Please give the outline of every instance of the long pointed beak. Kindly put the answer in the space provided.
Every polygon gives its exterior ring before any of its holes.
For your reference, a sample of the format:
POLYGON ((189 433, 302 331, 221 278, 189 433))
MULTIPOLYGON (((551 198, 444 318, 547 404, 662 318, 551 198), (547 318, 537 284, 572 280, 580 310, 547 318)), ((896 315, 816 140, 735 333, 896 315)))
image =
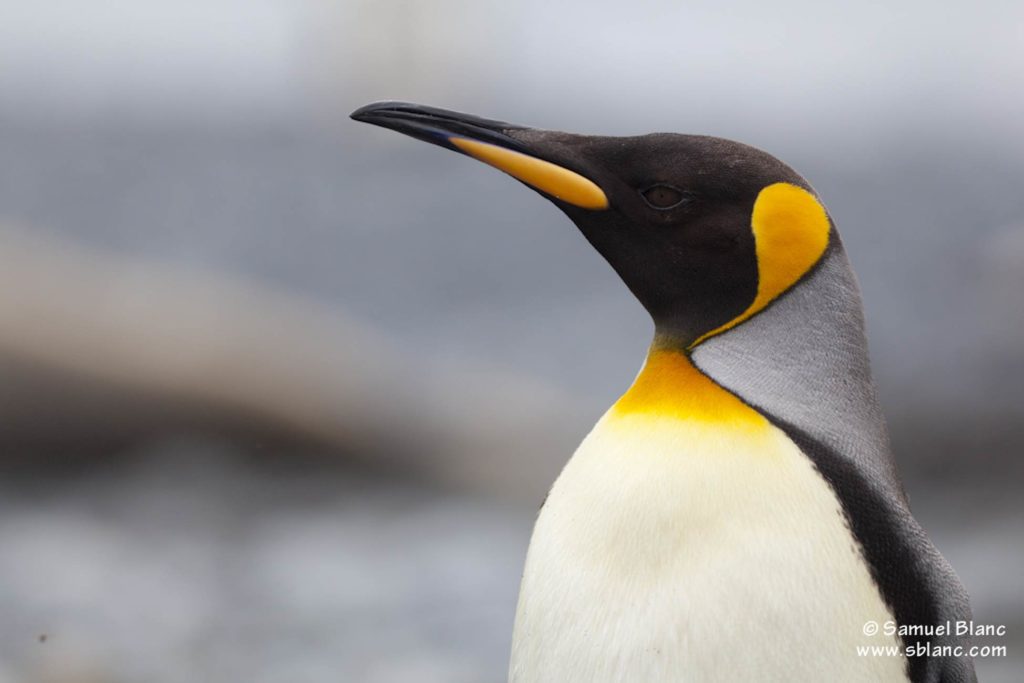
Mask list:
POLYGON ((603 190, 593 181, 570 169, 543 158, 510 135, 509 131, 522 130, 526 127, 431 107, 399 102, 379 102, 362 107, 351 114, 351 119, 391 129, 421 140, 447 148, 474 158, 505 172, 533 188, 554 198, 581 208, 599 210, 608 209, 609 203, 603 190))

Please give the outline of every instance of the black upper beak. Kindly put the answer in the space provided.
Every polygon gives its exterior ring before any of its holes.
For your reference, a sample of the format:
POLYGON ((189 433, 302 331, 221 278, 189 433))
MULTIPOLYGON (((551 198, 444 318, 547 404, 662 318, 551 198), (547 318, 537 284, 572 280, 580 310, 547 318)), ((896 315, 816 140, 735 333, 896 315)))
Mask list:
POLYGON ((352 119, 391 129, 430 143, 467 155, 503 171, 551 198, 586 209, 601 210, 609 207, 608 197, 593 181, 549 156, 549 145, 534 143, 535 149, 529 149, 510 132, 528 130, 521 126, 426 106, 397 102, 381 102, 362 107, 351 114, 352 119))
POLYGON ((522 144, 504 133, 510 130, 522 130, 526 127, 447 110, 404 102, 385 101, 369 104, 358 109, 349 116, 354 120, 391 129, 423 141, 438 145, 457 152, 465 153, 449 141, 453 137, 463 137, 489 143, 524 153, 530 153, 522 144))

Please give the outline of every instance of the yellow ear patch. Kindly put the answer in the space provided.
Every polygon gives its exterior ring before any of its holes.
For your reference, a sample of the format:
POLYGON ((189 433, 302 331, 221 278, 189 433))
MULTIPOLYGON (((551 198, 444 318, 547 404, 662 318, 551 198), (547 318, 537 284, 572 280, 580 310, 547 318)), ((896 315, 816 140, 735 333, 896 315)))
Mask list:
POLYGON ((546 161, 492 144, 466 138, 452 137, 448 140, 462 152, 511 175, 517 179, 561 200, 582 208, 596 210, 606 209, 609 204, 605 193, 592 181, 568 169, 546 161))
POLYGON ((776 183, 761 190, 754 204, 751 221, 754 238, 758 272, 758 285, 755 299, 743 313, 721 326, 704 334, 691 344, 690 348, 747 320, 792 286, 818 262, 828 245, 830 226, 826 210, 810 192, 792 184, 776 183))

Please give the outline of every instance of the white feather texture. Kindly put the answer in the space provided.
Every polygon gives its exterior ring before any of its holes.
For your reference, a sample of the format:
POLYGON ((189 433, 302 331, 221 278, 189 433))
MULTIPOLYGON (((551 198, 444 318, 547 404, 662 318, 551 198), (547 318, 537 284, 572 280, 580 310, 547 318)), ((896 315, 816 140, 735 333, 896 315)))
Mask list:
POLYGON ((510 680, 516 683, 628 681, 907 681, 904 657, 857 656, 857 645, 900 645, 894 636, 865 637, 864 623, 893 620, 847 526, 837 498, 809 460, 785 434, 770 424, 736 429, 726 423, 645 412, 619 413, 614 409, 607 413, 583 442, 554 485, 536 523, 526 563, 513 638, 510 680))

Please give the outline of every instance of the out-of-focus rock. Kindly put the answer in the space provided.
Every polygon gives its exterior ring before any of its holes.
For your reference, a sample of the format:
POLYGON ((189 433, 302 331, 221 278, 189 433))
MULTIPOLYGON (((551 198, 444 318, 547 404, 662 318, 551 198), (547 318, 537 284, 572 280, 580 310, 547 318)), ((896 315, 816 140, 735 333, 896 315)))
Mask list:
POLYGON ((199 427, 245 435, 306 441, 343 454, 362 464, 401 470, 446 482, 516 495, 540 495, 586 422, 571 410, 573 404, 551 387, 485 369, 426 369, 394 350, 386 340, 334 310, 245 280, 126 258, 8 231, 0 232, 0 367, 7 378, 0 392, 7 456, 38 450, 29 446, 130 440, 156 432, 199 427))

